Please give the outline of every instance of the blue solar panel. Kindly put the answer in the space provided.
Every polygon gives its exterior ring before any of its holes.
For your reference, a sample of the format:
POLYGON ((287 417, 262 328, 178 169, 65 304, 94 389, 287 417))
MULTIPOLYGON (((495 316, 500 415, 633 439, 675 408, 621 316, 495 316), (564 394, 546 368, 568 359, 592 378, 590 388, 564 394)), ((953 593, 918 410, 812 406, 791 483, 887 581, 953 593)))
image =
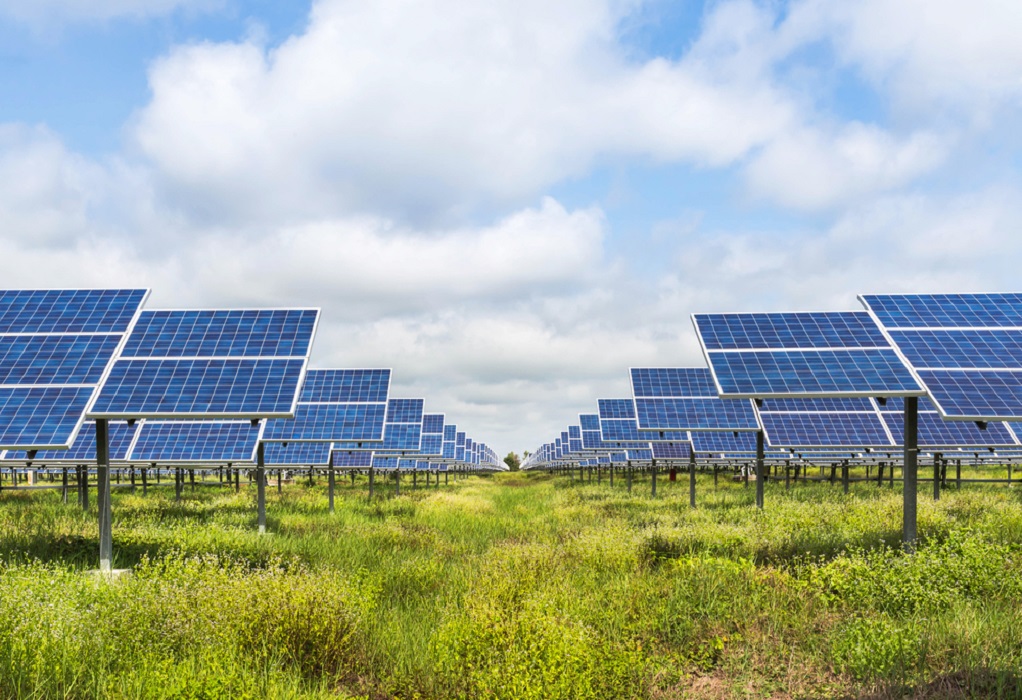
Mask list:
POLYGON ((367 468, 371 466, 372 460, 372 453, 367 451, 332 451, 333 466, 340 468, 367 468))
POLYGON ((635 403, 639 429, 646 430, 759 430, 759 425, 750 402, 717 399, 672 399, 659 398, 655 399, 636 399, 635 403))
POLYGON ((864 295, 860 297, 869 309, 873 311, 884 328, 967 327, 1022 327, 1022 294, 1009 294, 890 295, 864 295))
POLYGON ((929 371, 923 370, 918 374, 945 415, 972 420, 1007 420, 1018 419, 1022 413, 1022 371, 953 371, 941 370, 929 371))
POLYGON ((593 431, 587 430, 582 432, 582 443, 583 449, 590 450, 602 449, 604 445, 601 431, 597 430, 593 431))
POLYGON ((15 448, 22 446, 27 448, 60 447, 69 444, 82 420, 86 408, 94 390, 93 386, 79 387, 43 387, 32 388, 12 388, 0 387, 0 445, 15 448))
POLYGON ((627 459, 631 461, 651 461, 653 458, 653 454, 651 449, 630 449, 626 451, 627 459))
POLYGON ((0 384, 95 384, 99 382, 122 337, 117 335, 18 335, 14 336, 0 336, 0 384))
POLYGON ((695 315, 697 328, 706 350, 753 349, 883 348, 890 345, 866 312, 814 312, 808 313, 703 314, 695 315))
POLYGON ((765 397, 772 395, 832 396, 838 394, 851 394, 877 396, 918 393, 922 390, 893 350, 852 350, 825 352, 723 352, 710 354, 710 361, 720 385, 722 396, 737 397, 765 397))
POLYGON ((652 447, 653 457, 657 459, 689 459, 692 453, 692 447, 690 443, 686 442, 669 443, 653 442, 652 447))
POLYGON ((443 449, 443 445, 442 436, 438 434, 424 434, 421 438, 419 453, 425 456, 438 456, 442 455, 443 449))
POLYGON ((377 450, 382 451, 416 451, 420 449, 421 423, 386 423, 382 445, 377 450))
POLYGON ((387 407, 386 423, 417 423, 421 425, 423 417, 423 413, 424 399, 389 399, 387 407))
POLYGON ((693 447, 697 454, 706 453, 747 453, 754 454, 756 450, 756 438, 754 433, 746 432, 692 432, 692 439, 693 447))
POLYGON ((891 331, 892 339, 915 369, 989 369, 1022 368, 1022 330, 920 330, 916 331, 891 331))
POLYGON ((444 428, 444 434, 443 432, 445 442, 454 442, 456 439, 457 429, 457 425, 445 425, 444 428))
POLYGON ((212 359, 208 360, 118 360, 89 414, 94 417, 218 416, 240 417, 293 415, 295 400, 305 360, 282 360, 212 359))
POLYGON ((634 403, 631 399, 598 399, 599 415, 600 419, 632 419, 636 418, 634 403))
MULTIPOLYGON (((36 463, 60 461, 82 463, 95 463, 97 459, 96 436, 95 422, 86 421, 69 449, 49 450, 39 450, 35 457, 36 463)), ((109 458, 115 461, 127 460, 128 450, 139 424, 129 425, 125 422, 114 422, 109 424, 108 432, 109 458)), ((22 461, 28 458, 26 451, 9 450, 4 459, 22 461)))
POLYGON ((329 464, 331 448, 331 444, 324 442, 293 442, 285 444, 271 442, 264 445, 264 465, 269 466, 324 466, 329 464))
POLYGON ((828 448, 845 447, 851 448, 893 445, 879 416, 875 413, 772 413, 762 412, 761 417, 769 444, 773 447, 824 447, 828 448))
POLYGON ((247 421, 147 421, 140 428, 137 440, 128 458, 133 461, 214 463, 254 461, 256 448, 260 430, 247 421))
POLYGON ((1022 419, 1020 380, 1022 376, 1022 294, 967 294, 963 295, 866 295, 859 298, 875 314, 919 376, 944 417, 959 420, 1022 419))
POLYGON ((454 442, 446 441, 443 443, 442 458, 446 460, 454 460, 456 452, 456 447, 454 442))
POLYGON ((465 444, 466 438, 466 433, 462 432, 456 432, 456 445, 462 448, 465 444))
POLYGON ((372 459, 372 464, 373 468, 383 470, 396 470, 398 467, 399 461, 397 457, 390 457, 374 455, 372 459))
POLYGON ((581 428, 577 425, 573 425, 568 427, 568 432, 569 438, 574 439, 581 439, 581 428))
POLYGON ((710 372, 704 368, 632 368, 631 377, 634 398, 642 398, 717 397, 717 390, 710 372))
MULTIPOLYGON (((760 412, 770 411, 775 412, 819 412, 823 411, 844 412, 854 411, 863 412, 876 411, 870 398, 860 397, 840 397, 838 398, 807 398, 764 399, 760 408, 760 412)), ((899 403, 902 399, 890 399, 899 403)))
POLYGON ((585 431, 600 430, 600 426, 599 415, 595 414, 580 414, 580 425, 582 430, 585 431))
POLYGON ((445 414, 424 414, 423 419, 423 434, 437 434, 443 436, 445 429, 444 422, 445 414))
POLYGON ((127 331, 148 294, 146 290, 0 290, 0 447, 32 449, 69 447, 84 419, 84 414, 127 331))
MULTIPOLYGON (((959 447, 1014 446, 1018 444, 1004 423, 996 422, 988 423, 986 429, 981 429, 973 422, 943 420, 937 412, 919 412, 917 420, 918 438, 918 446, 934 448, 945 447, 959 447)), ((895 412, 883 412, 882 416, 892 433, 901 443, 901 438, 904 434, 904 414, 895 412)))
POLYGON ((581 438, 569 438, 569 446, 568 448, 571 453, 581 452, 583 448, 583 444, 581 438))
POLYGON ((106 333, 123 334, 129 327, 139 308, 148 294, 148 290, 1 290, 0 295, 0 333, 106 333))
POLYGON ((601 424, 602 440, 609 442, 649 442, 649 438, 643 438, 640 434, 638 430, 634 419, 601 419, 601 424))
POLYGON ((387 369, 308 369, 298 402, 343 403, 385 403, 388 399, 391 371, 387 369))
POLYGON ((299 404, 294 419, 269 419, 263 439, 267 441, 294 441, 299 440, 329 442, 336 440, 351 441, 381 441, 384 428, 385 405, 381 403, 341 403, 337 404, 299 404))
POLYGON ((309 352, 318 314, 316 309, 262 309, 258 310, 155 310, 142 313, 125 346, 122 356, 134 358, 233 357, 306 357, 309 352))

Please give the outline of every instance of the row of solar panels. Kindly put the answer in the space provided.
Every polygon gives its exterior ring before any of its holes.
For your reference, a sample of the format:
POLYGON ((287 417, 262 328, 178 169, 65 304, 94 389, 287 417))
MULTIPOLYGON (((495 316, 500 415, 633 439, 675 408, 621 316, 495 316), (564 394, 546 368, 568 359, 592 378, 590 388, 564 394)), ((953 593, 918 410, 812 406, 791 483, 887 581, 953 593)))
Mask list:
POLYGON ((920 447, 936 450, 996 450, 1006 457, 1022 453, 1021 434, 1004 421, 1022 421, 1022 294, 965 294, 961 295, 867 295, 859 298, 866 311, 799 313, 694 314, 693 321, 709 368, 632 369, 632 399, 600 401, 598 416, 581 416, 581 423, 537 449, 527 462, 527 467, 591 459, 592 450, 605 453, 608 447, 634 446, 636 456, 691 453, 723 456, 756 453, 754 432, 761 431, 773 458, 790 457, 792 451, 895 450, 905 441, 904 397, 919 397, 917 438, 920 447))
POLYGON ((127 421, 110 424, 109 453, 114 462, 202 463, 253 462, 260 443, 265 443, 266 465, 368 466, 422 468, 420 461, 436 465, 460 464, 494 468, 503 467, 493 450, 446 423, 444 414, 425 414, 423 399, 390 399, 390 369, 322 370, 307 367, 319 317, 319 309, 143 310, 149 290, 75 290, 0 290, 0 459, 17 461, 96 462, 96 428, 86 420, 127 421))

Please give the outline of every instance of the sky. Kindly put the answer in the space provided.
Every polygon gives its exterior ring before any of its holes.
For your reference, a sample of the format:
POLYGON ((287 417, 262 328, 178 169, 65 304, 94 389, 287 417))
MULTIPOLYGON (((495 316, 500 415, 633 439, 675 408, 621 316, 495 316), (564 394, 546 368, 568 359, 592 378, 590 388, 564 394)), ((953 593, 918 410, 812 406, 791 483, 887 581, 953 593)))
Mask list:
POLYGON ((392 397, 417 397, 502 455, 548 442, 603 398, 628 397, 628 367, 705 366, 690 321, 694 312, 855 309, 858 293, 1019 291, 1022 262, 1022 41, 1022 7, 1014 0, 833 0, 669 2, 665 0, 420 0, 277 2, 270 0, 0 0, 0 249, 4 287, 150 287, 150 307, 318 306, 323 309, 313 367, 393 367, 392 397))

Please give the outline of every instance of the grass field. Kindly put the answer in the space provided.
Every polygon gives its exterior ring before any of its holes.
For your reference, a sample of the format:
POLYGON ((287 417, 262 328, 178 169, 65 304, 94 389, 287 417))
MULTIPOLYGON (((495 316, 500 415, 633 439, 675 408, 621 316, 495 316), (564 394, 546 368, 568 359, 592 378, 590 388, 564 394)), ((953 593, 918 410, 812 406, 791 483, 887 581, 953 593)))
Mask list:
POLYGON ((172 488, 114 495, 115 566, 133 567, 133 574, 108 582, 87 572, 98 559, 96 515, 59 502, 58 492, 9 492, 0 496, 0 696, 46 698, 422 697, 431 698, 1019 697, 1022 689, 1022 489, 977 485, 946 493, 939 503, 920 495, 919 530, 924 539, 915 555, 900 554, 901 497, 898 488, 854 484, 850 496, 827 484, 768 485, 765 513, 752 508, 753 488, 700 476, 698 510, 688 508, 687 480, 661 481, 659 497, 650 499, 647 479, 628 495, 620 478, 614 488, 537 474, 509 473, 432 487, 366 497, 365 482, 338 488, 337 513, 327 514, 325 486, 289 485, 281 496, 268 489, 270 535, 255 534, 254 488, 237 493, 204 487, 175 503, 172 488))

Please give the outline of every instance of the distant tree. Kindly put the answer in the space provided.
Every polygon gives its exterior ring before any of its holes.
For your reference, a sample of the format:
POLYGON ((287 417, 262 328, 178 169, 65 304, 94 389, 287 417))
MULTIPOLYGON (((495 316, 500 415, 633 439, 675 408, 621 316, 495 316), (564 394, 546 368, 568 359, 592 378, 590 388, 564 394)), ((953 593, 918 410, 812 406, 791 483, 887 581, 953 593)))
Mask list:
POLYGON ((510 471, 518 471, 520 467, 520 459, 516 453, 512 451, 507 454, 503 461, 508 467, 510 471))

